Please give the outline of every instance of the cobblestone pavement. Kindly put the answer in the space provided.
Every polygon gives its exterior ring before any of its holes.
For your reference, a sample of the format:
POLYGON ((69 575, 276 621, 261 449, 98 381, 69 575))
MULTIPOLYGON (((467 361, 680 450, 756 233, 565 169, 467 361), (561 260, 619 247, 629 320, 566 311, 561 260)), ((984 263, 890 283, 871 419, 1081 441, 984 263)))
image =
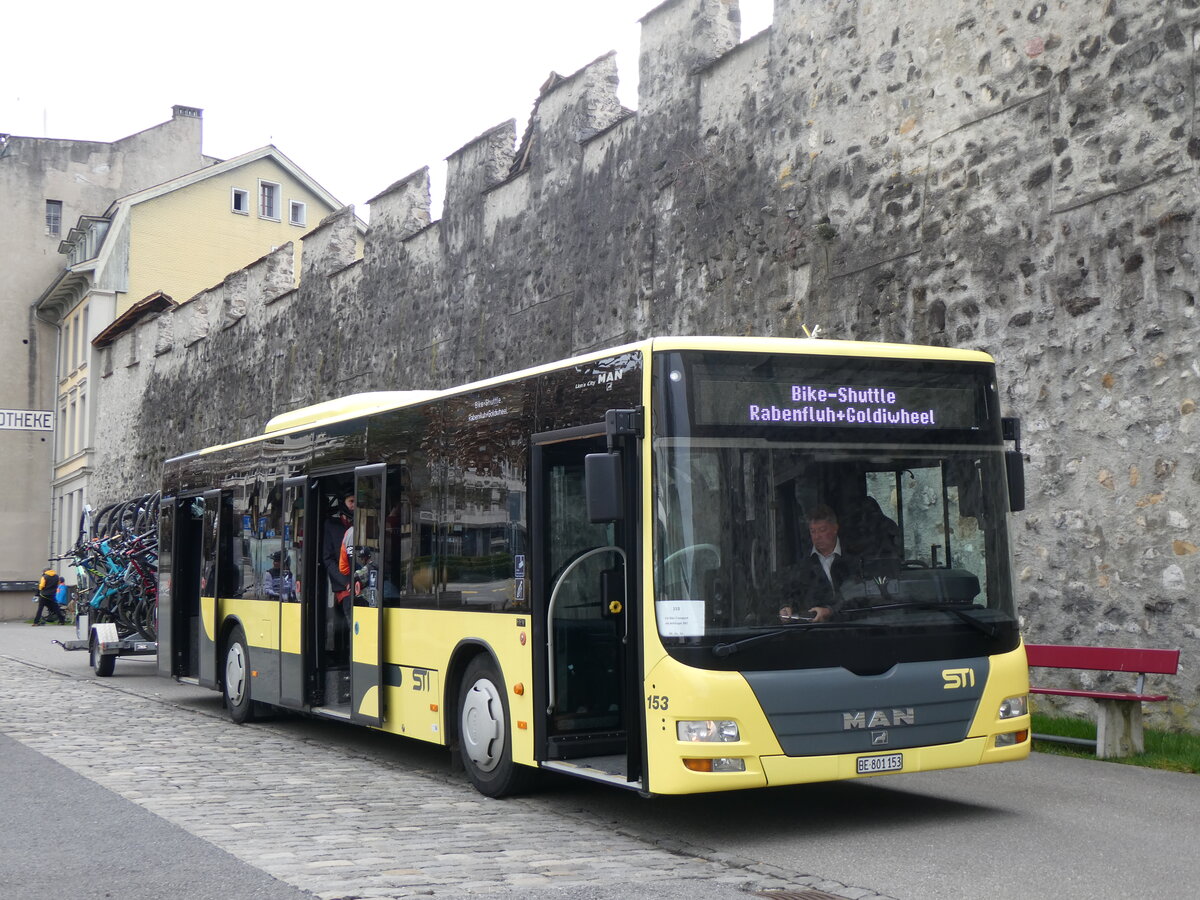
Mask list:
POLYGON ((871 892, 673 842, 666 836, 635 834, 578 810, 561 810, 538 798, 497 801, 480 796, 464 780, 305 739, 287 726, 268 722, 239 728, 221 717, 88 678, 73 677, 0 656, 0 732, 283 881, 328 900, 423 896, 444 898, 489 896, 626 897, 669 895, 683 883, 693 887, 679 896, 730 897, 761 891, 821 891, 856 900, 886 900, 871 892))

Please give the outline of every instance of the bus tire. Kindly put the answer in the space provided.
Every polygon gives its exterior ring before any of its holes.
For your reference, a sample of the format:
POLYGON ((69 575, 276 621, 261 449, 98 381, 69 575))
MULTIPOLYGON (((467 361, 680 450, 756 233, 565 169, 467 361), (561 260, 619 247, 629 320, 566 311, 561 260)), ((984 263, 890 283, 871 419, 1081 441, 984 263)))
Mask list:
POLYGON ((90 662, 94 672, 99 677, 111 677, 115 669, 116 656, 101 654, 98 640, 93 636, 89 644, 90 662))
POLYGON ((499 671, 489 656, 482 654, 473 658, 466 667, 460 689, 458 708, 458 737, 462 760, 470 781, 481 794, 497 798, 520 792, 529 786, 532 771, 512 761, 508 703, 499 671))
POLYGON ((227 640, 224 656, 223 685, 224 700, 231 719, 236 724, 244 724, 254 719, 255 706, 251 698, 251 673, 248 648, 243 630, 240 625, 234 627, 227 640))

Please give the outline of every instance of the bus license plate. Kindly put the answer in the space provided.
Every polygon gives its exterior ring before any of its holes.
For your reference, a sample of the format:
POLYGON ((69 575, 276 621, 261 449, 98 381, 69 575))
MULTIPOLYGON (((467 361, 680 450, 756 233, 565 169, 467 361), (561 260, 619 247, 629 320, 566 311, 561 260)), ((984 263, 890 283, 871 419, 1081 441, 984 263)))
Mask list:
POLYGON ((857 773, 861 775, 892 771, 900 771, 903 767, 903 754, 896 753, 882 756, 866 756, 857 758, 857 773))

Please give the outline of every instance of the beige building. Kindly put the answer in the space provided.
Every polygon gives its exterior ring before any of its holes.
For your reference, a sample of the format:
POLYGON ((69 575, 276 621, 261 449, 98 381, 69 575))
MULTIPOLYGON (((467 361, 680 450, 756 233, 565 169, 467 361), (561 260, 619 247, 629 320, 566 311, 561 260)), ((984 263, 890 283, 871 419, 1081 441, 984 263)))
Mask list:
POLYGON ((96 383, 117 368, 139 364, 136 358, 114 359, 112 341, 136 322, 193 297, 259 257, 290 243, 299 254, 299 236, 340 206, 332 196, 274 147, 265 147, 174 178, 115 200, 99 215, 81 215, 59 243, 60 271, 34 302, 38 319, 58 325, 60 336, 55 397, 56 429, 49 495, 52 517, 48 530, 52 555, 64 555, 77 541, 82 512, 90 501, 89 480, 95 461, 92 437, 103 424, 104 413, 93 401, 96 383))
POLYGON ((31 584, 46 563, 50 523, 52 447, 55 434, 54 412, 56 360, 60 338, 56 326, 37 317, 33 303, 63 268, 63 258, 58 251, 69 223, 86 214, 104 211, 117 198, 217 162, 202 153, 202 112, 192 107, 175 106, 171 120, 111 143, 19 136, 0 133, 0 227, 0 315, 7 324, 0 339, 5 365, 0 368, 0 464, 7 478, 0 500, 0 617, 28 616, 33 607, 29 602, 31 584))

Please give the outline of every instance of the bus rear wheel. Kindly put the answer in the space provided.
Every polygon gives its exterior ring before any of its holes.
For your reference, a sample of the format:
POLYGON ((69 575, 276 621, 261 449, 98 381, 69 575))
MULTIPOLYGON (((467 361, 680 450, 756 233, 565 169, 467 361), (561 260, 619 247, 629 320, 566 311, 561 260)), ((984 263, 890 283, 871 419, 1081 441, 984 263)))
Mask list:
POLYGON ((532 771, 512 761, 508 705, 499 671, 489 657, 480 654, 471 660, 465 671, 459 694, 459 742, 462 758, 469 780, 484 796, 501 797, 520 792, 530 786, 532 771))
POLYGON ((243 629, 238 625, 230 634, 226 645, 223 684, 225 703, 232 721, 236 724, 243 724, 254 719, 254 705, 251 698, 249 654, 243 629))

